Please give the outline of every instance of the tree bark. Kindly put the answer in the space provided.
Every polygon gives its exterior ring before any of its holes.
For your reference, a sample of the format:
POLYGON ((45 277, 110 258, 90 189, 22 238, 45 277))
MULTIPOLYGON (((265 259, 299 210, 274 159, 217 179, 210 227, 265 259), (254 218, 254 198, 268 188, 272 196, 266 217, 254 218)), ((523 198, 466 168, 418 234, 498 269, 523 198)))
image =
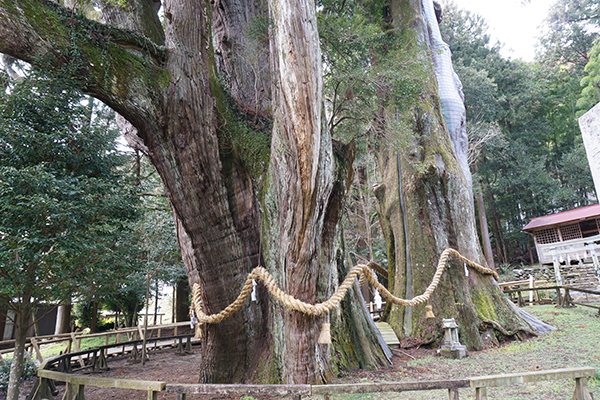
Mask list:
POLYGON ((182 279, 177 281, 176 285, 175 296, 176 300, 175 305, 175 322, 190 321, 189 312, 189 305, 190 288, 187 279, 182 279))
POLYGON ((489 267, 495 269, 495 265, 492 251, 489 233, 488 226, 487 217, 485 209, 485 205, 482 192, 478 191, 476 195, 477 202, 477 206, 479 217, 480 223, 480 227, 485 258, 489 267))
POLYGON ((98 303, 96 297, 94 296, 92 300, 92 309, 90 323, 90 329, 91 333, 95 333, 97 331, 98 313, 98 303))
MULTIPOLYGON (((376 192, 379 203, 380 217, 388 246, 388 260, 390 268, 390 288, 396 296, 411 298, 410 289, 417 295, 423 292, 433 277, 439 256, 446 247, 455 248, 466 257, 481 264, 485 264, 477 238, 473 201, 468 183, 458 162, 444 122, 434 71, 431 69, 418 105, 410 114, 404 126, 413 126, 412 131, 392 131, 394 110, 387 111, 383 143, 399 137, 400 157, 393 146, 377 149, 383 180, 376 192), (405 237, 409 239, 413 283, 407 282, 405 237), (407 229, 403 228, 399 192, 405 197, 407 229), (397 189, 402 181, 402 191, 397 189)), ((516 314, 492 278, 481 275, 452 260, 430 300, 435 314, 439 319, 434 322, 425 319, 425 304, 414 307, 412 315, 405 309, 393 307, 389 316, 389 322, 400 337, 415 337, 427 343, 440 338, 440 318, 455 318, 460 326, 461 340, 470 349, 480 349, 484 346, 478 331, 485 319, 494 320, 509 330, 517 329, 531 330, 528 324, 516 314)), ((429 58, 426 40, 430 28, 421 15, 421 0, 397 0, 390 3, 396 31, 417 33, 415 57, 429 58)))
POLYGON ((8 312, 7 301, 3 298, 4 299, 0 299, 1 303, 0 308, 0 340, 4 340, 4 334, 6 325, 6 321, 8 316, 8 312))
MULTIPOLYGON (((339 174, 350 167, 351 158, 342 156, 339 163, 335 163, 331 139, 324 116, 322 92, 322 64, 316 22, 316 9, 313 2, 281 1, 271 0, 269 4, 273 20, 274 37, 271 42, 275 75, 272 89, 275 103, 270 166, 264 225, 265 260, 268 268, 285 292, 298 299, 313 304, 326 300, 333 292, 340 278, 335 267, 335 237, 340 216, 341 202, 346 190, 347 177, 343 178, 339 174)), ((289 310, 274 303, 272 316, 274 325, 283 327, 274 333, 274 367, 280 368, 286 383, 318 383, 328 381, 332 375, 332 346, 317 344, 320 328, 334 316, 313 317, 289 310)), ((343 318, 333 324, 338 329, 343 329, 343 318)), ((377 362, 382 362, 384 357, 380 354, 377 362)))
POLYGON ((71 309, 72 307, 70 298, 58 306, 57 312, 57 316, 55 328, 55 335, 70 332, 70 325, 71 309))
POLYGON ((492 227, 493 235, 495 239, 496 253, 500 264, 506 264, 509 262, 507 249, 503 234, 502 225, 494 204, 494 195, 488 190, 484 193, 486 200, 487 198, 488 210, 490 211, 492 218, 492 227))
POLYGON ((9 379, 6 398, 8 400, 18 400, 19 396, 21 375, 22 375, 26 341, 27 336, 27 332, 31 324, 30 312, 30 304, 25 304, 23 307, 16 311, 15 320, 15 346, 9 374, 9 379))

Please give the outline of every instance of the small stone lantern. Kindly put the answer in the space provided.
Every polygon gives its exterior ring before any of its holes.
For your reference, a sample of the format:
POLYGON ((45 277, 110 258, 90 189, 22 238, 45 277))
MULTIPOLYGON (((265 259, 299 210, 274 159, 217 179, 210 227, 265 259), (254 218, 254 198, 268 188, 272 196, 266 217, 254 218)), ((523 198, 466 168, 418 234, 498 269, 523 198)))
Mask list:
POLYGON ((441 347, 440 353, 444 356, 449 358, 453 358, 460 359, 466 356, 466 346, 460 344, 458 334, 458 326, 453 318, 449 319, 442 319, 443 326, 444 330, 444 341, 441 347))

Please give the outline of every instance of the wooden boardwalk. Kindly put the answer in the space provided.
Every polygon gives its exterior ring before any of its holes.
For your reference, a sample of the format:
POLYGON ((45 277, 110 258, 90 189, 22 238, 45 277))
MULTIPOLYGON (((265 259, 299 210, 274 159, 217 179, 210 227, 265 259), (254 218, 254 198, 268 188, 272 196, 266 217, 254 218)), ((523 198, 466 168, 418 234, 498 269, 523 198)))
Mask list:
POLYGON ((398 348, 400 346, 400 342, 398 338, 393 330, 389 324, 385 322, 375 322, 375 325, 380 332, 386 344, 390 347, 398 348))

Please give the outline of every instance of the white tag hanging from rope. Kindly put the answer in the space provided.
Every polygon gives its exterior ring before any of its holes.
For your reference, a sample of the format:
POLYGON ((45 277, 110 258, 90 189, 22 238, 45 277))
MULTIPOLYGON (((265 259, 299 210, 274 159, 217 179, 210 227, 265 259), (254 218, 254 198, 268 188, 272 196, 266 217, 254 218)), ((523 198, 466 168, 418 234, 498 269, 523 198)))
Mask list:
POLYGON ((382 298, 377 288, 376 287, 374 296, 374 300, 376 307, 376 309, 379 310, 382 308, 382 298))
POLYGON ((193 329, 194 329, 194 326, 199 322, 195 315, 195 313, 193 309, 192 308, 191 314, 192 312, 192 315, 190 323, 190 328, 193 329))
POLYGON ((469 272, 467 266, 466 267, 466 262, 463 262, 464 269, 465 273, 466 278, 467 277, 469 276, 469 272))
POLYGON ((257 285, 255 280, 253 278, 252 282, 253 288, 252 287, 251 297, 251 301, 252 301, 256 302, 257 300, 256 287, 257 285))

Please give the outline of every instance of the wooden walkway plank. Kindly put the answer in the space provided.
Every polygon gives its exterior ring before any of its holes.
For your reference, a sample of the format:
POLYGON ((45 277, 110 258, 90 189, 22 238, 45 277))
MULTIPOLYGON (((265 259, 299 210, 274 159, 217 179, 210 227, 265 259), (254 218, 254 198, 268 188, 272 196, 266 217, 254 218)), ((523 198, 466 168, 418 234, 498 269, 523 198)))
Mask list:
POLYGON ((400 346, 400 342, 398 338, 393 330, 389 324, 384 322, 375 322, 375 325, 380 332, 386 344, 390 347, 394 347, 398 348, 400 346))

